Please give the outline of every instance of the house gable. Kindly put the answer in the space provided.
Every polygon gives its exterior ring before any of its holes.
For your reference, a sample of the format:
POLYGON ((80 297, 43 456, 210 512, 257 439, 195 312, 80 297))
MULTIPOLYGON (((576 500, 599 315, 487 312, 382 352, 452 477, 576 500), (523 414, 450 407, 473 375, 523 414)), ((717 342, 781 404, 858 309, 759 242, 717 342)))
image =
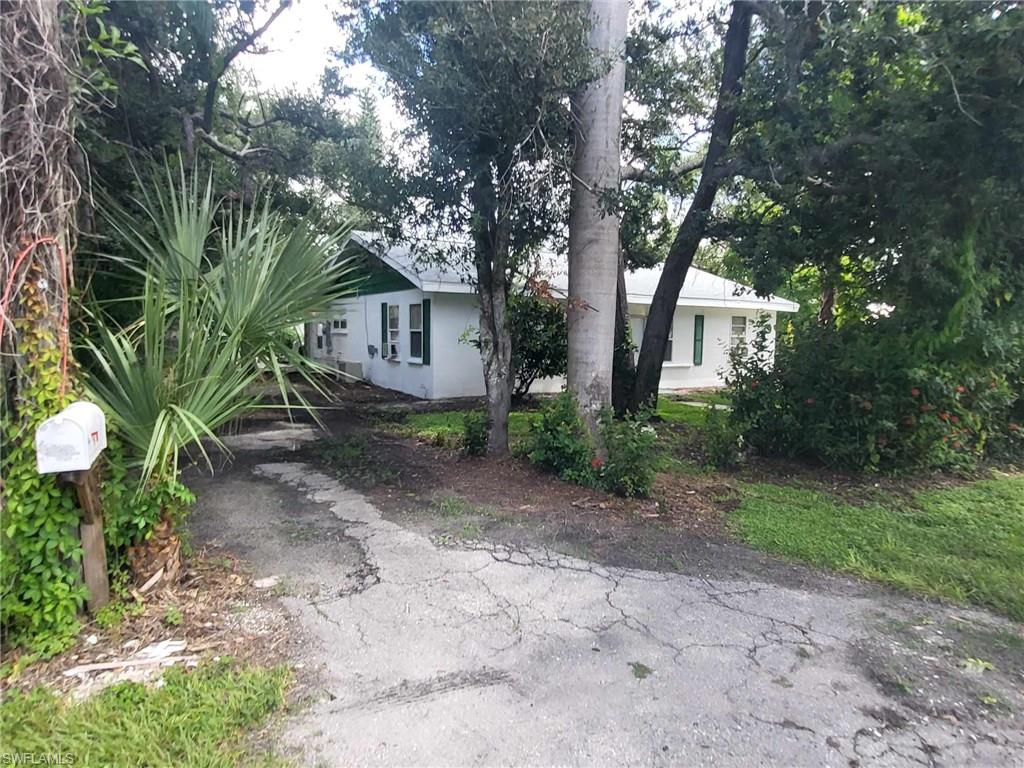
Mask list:
POLYGON ((371 295, 420 288, 406 276, 390 265, 384 262, 378 255, 359 243, 353 242, 351 248, 359 260, 357 269, 360 276, 358 295, 371 295))

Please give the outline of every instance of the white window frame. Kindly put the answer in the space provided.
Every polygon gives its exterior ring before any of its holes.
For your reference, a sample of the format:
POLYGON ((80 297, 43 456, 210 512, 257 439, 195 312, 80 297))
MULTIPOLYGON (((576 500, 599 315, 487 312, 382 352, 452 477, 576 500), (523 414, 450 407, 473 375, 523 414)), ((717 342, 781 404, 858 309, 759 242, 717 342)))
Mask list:
POLYGON ((331 326, 332 333, 347 335, 348 331, 347 322, 347 317, 332 319, 332 328, 331 326))
POLYGON ((630 332, 633 349, 631 353, 633 360, 634 366, 638 359, 644 335, 646 317, 642 315, 629 315, 630 332), (638 331, 634 333, 634 321, 637 321, 638 331))
POLYGON ((400 361, 400 305, 396 304, 388 304, 388 351, 387 360, 400 361))
POLYGON ((409 305, 409 355, 408 362, 422 364, 423 360, 422 356, 423 352, 424 337, 423 332, 423 312, 422 303, 414 303, 409 305), (417 356, 413 354, 414 348, 413 339, 415 335, 419 335, 419 348, 420 354, 417 356), (413 308, 419 308, 419 319, 418 326, 414 326, 413 319, 413 308))
POLYGON ((674 332, 675 317, 674 316, 668 330, 668 336, 666 344, 663 362, 672 362, 673 356, 674 332))
POLYGON ((730 348, 734 348, 741 345, 746 346, 748 342, 748 337, 749 319, 745 316, 731 316, 730 331, 730 348), (737 321, 742 321, 741 325, 737 325, 737 321))

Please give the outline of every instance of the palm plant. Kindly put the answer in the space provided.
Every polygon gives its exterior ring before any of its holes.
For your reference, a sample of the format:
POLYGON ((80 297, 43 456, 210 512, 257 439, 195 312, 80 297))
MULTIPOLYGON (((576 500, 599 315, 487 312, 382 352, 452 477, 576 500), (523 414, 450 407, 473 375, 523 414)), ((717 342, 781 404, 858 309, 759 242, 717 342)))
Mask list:
POLYGON ((119 328, 100 321, 97 338, 85 344, 94 361, 87 380, 88 393, 102 408, 140 466, 140 489, 152 481, 176 477, 181 451, 194 447, 210 462, 203 444, 204 438, 225 449, 216 431, 258 404, 258 385, 268 376, 274 380, 287 408, 294 398, 301 407, 309 407, 285 373, 291 369, 318 388, 317 376, 327 369, 300 354, 287 339, 299 324, 326 318, 333 302, 352 293, 358 282, 355 259, 342 257, 350 227, 319 236, 304 225, 290 226, 264 200, 245 208, 220 207, 212 191, 212 178, 165 169, 164 177, 145 182, 135 203, 142 215, 134 215, 107 198, 102 208, 108 224, 134 252, 133 262, 142 280, 139 318, 119 328))

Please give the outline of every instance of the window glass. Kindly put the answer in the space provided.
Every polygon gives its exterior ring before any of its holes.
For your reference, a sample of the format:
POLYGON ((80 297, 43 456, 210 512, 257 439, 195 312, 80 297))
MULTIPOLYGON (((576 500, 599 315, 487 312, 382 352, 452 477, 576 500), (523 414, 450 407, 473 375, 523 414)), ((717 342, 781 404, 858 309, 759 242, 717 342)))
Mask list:
POLYGON ((409 308, 410 350, 410 359, 422 360, 423 344, 422 315, 422 306, 419 304, 412 304, 409 308))
POLYGON ((733 316, 731 322, 730 346, 746 345, 746 330, 747 318, 744 316, 733 316))
POLYGON ((673 320, 669 327, 668 338, 666 343, 664 361, 668 362, 672 360, 674 333, 674 317, 673 320))
POLYGON ((399 355, 400 314, 400 307, 397 305, 388 305, 388 344, 389 342, 388 355, 388 359, 398 359, 399 355))

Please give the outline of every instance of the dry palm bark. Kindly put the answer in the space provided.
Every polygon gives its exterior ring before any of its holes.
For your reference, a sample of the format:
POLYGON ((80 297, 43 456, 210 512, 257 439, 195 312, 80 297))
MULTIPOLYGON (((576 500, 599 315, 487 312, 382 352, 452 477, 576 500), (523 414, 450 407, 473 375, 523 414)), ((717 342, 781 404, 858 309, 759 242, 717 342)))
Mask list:
POLYGON ((69 161, 74 148, 74 51, 61 33, 60 4, 52 0, 25 0, 0 4, 0 218, 0 339, 2 343, 6 407, 16 407, 18 388, 19 333, 13 320, 23 314, 19 299, 26 279, 32 274, 38 299, 45 304, 48 313, 41 319, 62 349, 62 376, 67 372, 67 293, 75 227, 75 211, 80 191, 69 161))

